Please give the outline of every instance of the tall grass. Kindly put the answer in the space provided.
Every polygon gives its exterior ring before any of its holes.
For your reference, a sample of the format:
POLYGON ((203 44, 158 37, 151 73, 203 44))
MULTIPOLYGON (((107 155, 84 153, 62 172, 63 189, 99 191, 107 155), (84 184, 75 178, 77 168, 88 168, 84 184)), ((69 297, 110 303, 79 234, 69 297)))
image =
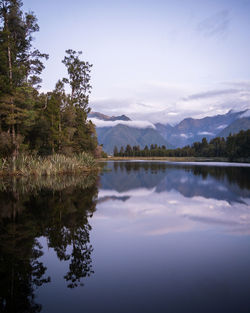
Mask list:
POLYGON ((57 154, 50 156, 45 157, 37 156, 21 155, 16 159, 15 164, 15 170, 13 173, 13 164, 11 159, 0 159, 0 175, 31 176, 31 175, 38 176, 49 176, 65 174, 70 174, 87 172, 96 168, 96 163, 93 157, 83 151, 81 154, 76 155, 68 156, 57 154))
POLYGON ((98 179, 98 174, 95 172, 90 172, 83 175, 70 175, 36 176, 32 176, 10 177, 6 177, 0 180, 0 192, 13 192, 17 194, 25 194, 31 192, 35 194, 42 189, 49 189, 55 191, 61 191, 70 188, 78 188, 85 189, 92 186, 96 184, 98 179))

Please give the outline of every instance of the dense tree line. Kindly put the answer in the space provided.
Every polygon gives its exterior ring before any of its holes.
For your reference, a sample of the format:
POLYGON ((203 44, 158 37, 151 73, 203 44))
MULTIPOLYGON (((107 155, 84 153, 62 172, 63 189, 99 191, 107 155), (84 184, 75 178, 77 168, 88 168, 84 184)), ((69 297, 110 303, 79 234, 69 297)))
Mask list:
POLYGON ((22 2, 18 0, 0 0, 0 156, 11 156, 14 160, 20 152, 24 151, 46 155, 56 152, 67 154, 76 153, 84 151, 94 152, 97 146, 95 127, 87 118, 90 109, 88 105, 91 88, 90 81, 90 73, 92 65, 80 59, 82 54, 73 50, 67 50, 66 55, 62 62, 66 66, 68 77, 62 79, 57 82, 53 91, 46 93, 39 92, 41 80, 40 75, 44 68, 43 60, 48 59, 48 55, 41 52, 33 47, 33 34, 39 30, 36 18, 33 13, 23 13, 22 8, 22 2), (68 94, 65 90, 66 85, 70 91, 68 94))
POLYGON ((114 148, 114 156, 127 157, 188 157, 192 156, 197 157, 224 157, 228 158, 232 160, 239 158, 246 158, 250 157, 250 130, 245 131, 240 131, 238 134, 230 135, 225 139, 222 137, 217 137, 209 141, 208 143, 206 138, 203 138, 201 142, 194 142, 190 147, 189 145, 182 148, 172 149, 168 149, 164 146, 158 146, 155 144, 151 144, 149 148, 146 144, 146 146, 142 149, 140 149, 140 146, 133 146, 127 145, 125 148, 121 147, 119 152, 116 146, 114 148))

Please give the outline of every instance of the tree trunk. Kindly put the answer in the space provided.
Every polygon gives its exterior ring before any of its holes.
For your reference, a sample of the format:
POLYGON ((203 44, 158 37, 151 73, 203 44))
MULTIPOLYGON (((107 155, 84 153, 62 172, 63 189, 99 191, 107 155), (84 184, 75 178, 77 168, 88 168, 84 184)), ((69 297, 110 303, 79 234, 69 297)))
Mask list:
MULTIPOLYGON (((14 100, 13 95, 11 95, 10 99, 11 111, 10 109, 11 119, 11 123, 10 128, 12 145, 14 146, 14 150, 12 155, 13 171, 15 171, 16 167, 16 156, 18 152, 17 149, 16 135, 15 126, 15 113, 14 100)), ((12 55, 11 48, 11 43, 9 31, 8 22, 8 15, 7 11, 4 15, 4 27, 8 34, 7 39, 8 37, 8 45, 7 49, 8 57, 8 63, 9 77, 9 81, 11 89, 12 89, 13 85, 13 75, 12 62, 11 53, 12 55)))
POLYGON ((59 140, 58 144, 59 142, 59 146, 58 149, 60 153, 61 151, 61 140, 62 134, 61 119, 61 112, 59 112, 59 140))
MULTIPOLYGON (((11 127, 11 133, 12 145, 14 146, 14 150, 12 154, 12 157, 13 173, 16 169, 16 157, 18 152, 17 149, 16 137, 15 124, 15 116, 14 99, 12 95, 10 99, 11 109, 11 124, 10 129, 11 127)), ((13 74, 12 67, 11 52, 10 41, 10 37, 8 34, 8 58, 9 74, 9 78, 11 88, 13 84, 13 74)))

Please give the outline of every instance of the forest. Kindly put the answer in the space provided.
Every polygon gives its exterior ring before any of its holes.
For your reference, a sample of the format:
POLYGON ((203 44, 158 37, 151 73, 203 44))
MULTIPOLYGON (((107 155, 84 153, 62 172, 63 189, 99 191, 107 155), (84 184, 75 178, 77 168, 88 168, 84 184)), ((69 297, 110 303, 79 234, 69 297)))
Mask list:
MULTIPOLYGON (((43 158, 50 157, 49 162, 62 164, 67 167, 68 173, 80 159, 76 160, 68 167, 69 159, 74 155, 84 154, 80 162, 84 159, 93 164, 88 156, 106 156, 98 145, 95 126, 87 117, 90 111, 89 102, 89 97, 92 87, 90 83, 92 64, 82 59, 82 52, 69 49, 65 51, 65 56, 62 61, 67 71, 67 77, 61 77, 55 84, 54 89, 48 92, 40 92, 41 84, 41 74, 45 67, 44 63, 49 58, 48 54, 40 51, 33 46, 34 34, 40 30, 36 17, 33 12, 23 12, 22 8, 23 4, 21 0, 0 0, 0 172, 11 168, 14 173, 19 165, 19 172, 32 173, 34 168, 27 170, 31 163, 37 168, 49 168, 43 158), (50 158, 56 154, 66 156, 50 158)), ((121 147, 120 151, 114 146, 114 156, 130 156, 134 157, 169 156, 181 157, 185 156, 212 157, 227 157, 231 160, 249 157, 250 153, 249 143, 250 139, 250 130, 226 138, 214 138, 208 143, 205 137, 201 142, 195 142, 191 146, 175 149, 168 149, 164 146, 153 144, 149 147, 129 146, 121 147)), ((61 171, 61 165, 59 165, 57 173, 61 171)), ((47 173, 45 169, 42 173, 47 173)))
POLYGON ((226 139, 223 137, 217 137, 207 142, 207 139, 204 137, 201 142, 194 142, 190 147, 189 145, 182 148, 172 149, 168 149, 164 146, 158 146, 155 144, 151 144, 149 148, 146 144, 146 146, 142 149, 138 146, 133 146, 127 145, 124 149, 123 145, 118 152, 116 145, 114 148, 114 153, 113 153, 115 157, 222 157, 227 158, 232 161, 242 158, 248 159, 250 155, 250 130, 246 131, 241 131, 237 134, 229 135, 226 139))
POLYGON ((94 124, 86 119, 90 109, 88 105, 91 88, 90 81, 91 63, 82 60, 82 52, 68 49, 62 62, 65 66, 68 73, 67 77, 63 77, 56 82, 54 89, 46 93, 39 91, 41 86, 41 74, 45 67, 44 62, 49 58, 48 54, 41 52, 33 46, 34 34, 39 31, 39 26, 33 12, 26 13, 22 11, 22 2, 18 0, 0 0, 0 7, 0 158, 10 157, 14 163, 20 154, 24 154, 45 156, 57 153, 67 155, 84 152, 94 155, 97 148, 97 139, 94 124))

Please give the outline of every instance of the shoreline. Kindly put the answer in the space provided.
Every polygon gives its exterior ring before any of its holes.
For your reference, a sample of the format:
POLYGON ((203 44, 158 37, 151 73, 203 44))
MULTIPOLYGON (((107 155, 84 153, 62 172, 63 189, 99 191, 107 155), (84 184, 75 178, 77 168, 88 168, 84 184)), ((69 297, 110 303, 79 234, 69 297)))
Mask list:
POLYGON ((191 162, 208 163, 216 162, 225 163, 241 163, 250 164, 250 159, 247 159, 241 158, 231 161, 227 158, 223 157, 116 157, 110 156, 112 157, 98 159, 97 162, 114 161, 164 161, 178 163, 186 162, 191 163, 191 162))

